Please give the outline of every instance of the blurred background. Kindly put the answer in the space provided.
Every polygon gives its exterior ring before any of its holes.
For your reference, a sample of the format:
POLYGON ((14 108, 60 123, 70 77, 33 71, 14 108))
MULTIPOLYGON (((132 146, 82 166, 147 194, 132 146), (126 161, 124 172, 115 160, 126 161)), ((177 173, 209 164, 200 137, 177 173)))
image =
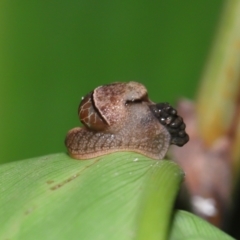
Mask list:
POLYGON ((214 36, 222 7, 223 1, 218 0, 206 1, 130 1, 83 1, 79 0, 59 1, 4 1, 0 2, 0 137, 0 163, 65 151, 64 140, 67 130, 80 125, 77 114, 77 110, 81 97, 99 85, 119 81, 137 80, 147 87, 151 100, 158 102, 166 101, 173 104, 182 96, 193 99, 195 96, 204 65, 214 36))
POLYGON ((176 106, 177 101, 183 97, 197 101, 197 115, 195 106, 188 102, 177 107, 189 127, 188 132, 192 141, 180 152, 179 147, 174 156, 188 176, 185 181, 191 196, 192 205, 194 205, 193 199, 214 200, 219 213, 210 218, 196 211, 195 212, 217 226, 227 225, 227 231, 240 237, 239 226, 240 209, 239 204, 240 144, 240 70, 239 63, 240 50, 239 19, 240 3, 232 0, 188 1, 91 1, 72 0, 64 1, 0 1, 0 150, 0 163, 45 155, 58 152, 65 152, 64 139, 68 130, 79 125, 77 111, 81 98, 97 86, 117 81, 139 81, 147 87, 151 99, 156 102, 168 102, 176 106), (224 3, 228 3, 225 8, 225 17, 220 28, 217 28, 224 3), (212 58, 208 63, 209 69, 204 68, 213 45, 212 58), (196 181, 198 185, 190 185, 196 181))

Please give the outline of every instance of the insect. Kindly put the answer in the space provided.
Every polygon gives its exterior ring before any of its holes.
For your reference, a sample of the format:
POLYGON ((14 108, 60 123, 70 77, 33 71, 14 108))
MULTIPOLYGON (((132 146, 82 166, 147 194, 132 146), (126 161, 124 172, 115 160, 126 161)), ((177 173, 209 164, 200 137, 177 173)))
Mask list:
POLYGON ((80 120, 84 126, 71 129, 66 135, 65 144, 71 157, 78 159, 88 159, 118 151, 131 151, 139 153, 154 159, 162 159, 165 155, 171 143, 182 147, 189 139, 188 135, 185 131, 185 125, 182 118, 176 114, 178 112, 167 103, 161 103, 157 104, 151 101, 148 97, 147 89, 140 83, 131 81, 127 83, 122 83, 118 82, 98 87, 84 97, 81 102, 78 109, 78 113, 80 120))

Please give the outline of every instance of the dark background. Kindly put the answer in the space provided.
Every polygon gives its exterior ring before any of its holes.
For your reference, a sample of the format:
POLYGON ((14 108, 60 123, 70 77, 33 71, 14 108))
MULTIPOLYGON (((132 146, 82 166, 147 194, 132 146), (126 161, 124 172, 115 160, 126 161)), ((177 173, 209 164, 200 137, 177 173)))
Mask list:
POLYGON ((158 102, 167 101, 173 104, 182 96, 194 99, 205 62, 210 49, 222 7, 223 1, 216 0, 206 1, 126 1, 84 1, 80 0, 56 1, 44 1, 40 0, 30 1, 0 1, 0 155, 0 162, 4 162, 64 151, 64 138, 68 130, 79 125, 77 110, 81 97, 97 86, 116 81, 123 81, 136 80, 147 86, 151 100, 158 102))

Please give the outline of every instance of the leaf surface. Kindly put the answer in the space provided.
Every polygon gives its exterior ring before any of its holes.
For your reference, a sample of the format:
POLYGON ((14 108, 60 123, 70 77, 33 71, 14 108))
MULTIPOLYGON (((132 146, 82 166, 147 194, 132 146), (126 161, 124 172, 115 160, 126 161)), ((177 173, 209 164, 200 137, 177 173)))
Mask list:
POLYGON ((116 240, 141 239, 166 239, 168 231, 173 204, 184 174, 177 164, 166 160, 156 161, 135 153, 120 152, 93 159, 81 161, 72 159, 65 154, 57 154, 0 165, 0 239, 59 239, 84 239, 89 240, 112 239, 116 240))

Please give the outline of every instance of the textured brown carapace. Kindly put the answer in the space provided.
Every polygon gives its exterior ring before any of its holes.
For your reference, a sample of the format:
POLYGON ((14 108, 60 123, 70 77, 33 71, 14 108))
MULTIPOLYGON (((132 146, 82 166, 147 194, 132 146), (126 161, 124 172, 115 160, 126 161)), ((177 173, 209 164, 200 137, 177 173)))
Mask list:
POLYGON ((182 120, 177 114, 176 110, 166 103, 156 104, 149 99, 146 88, 142 84, 135 82, 127 83, 115 83, 99 87, 85 96, 80 104, 78 113, 80 120, 84 126, 75 128, 69 131, 65 139, 65 143, 69 153, 73 158, 80 159, 87 159, 118 151, 131 151, 140 153, 154 159, 161 159, 165 156, 170 144, 175 144, 181 146, 185 144, 189 138, 185 131, 185 125, 182 120))

